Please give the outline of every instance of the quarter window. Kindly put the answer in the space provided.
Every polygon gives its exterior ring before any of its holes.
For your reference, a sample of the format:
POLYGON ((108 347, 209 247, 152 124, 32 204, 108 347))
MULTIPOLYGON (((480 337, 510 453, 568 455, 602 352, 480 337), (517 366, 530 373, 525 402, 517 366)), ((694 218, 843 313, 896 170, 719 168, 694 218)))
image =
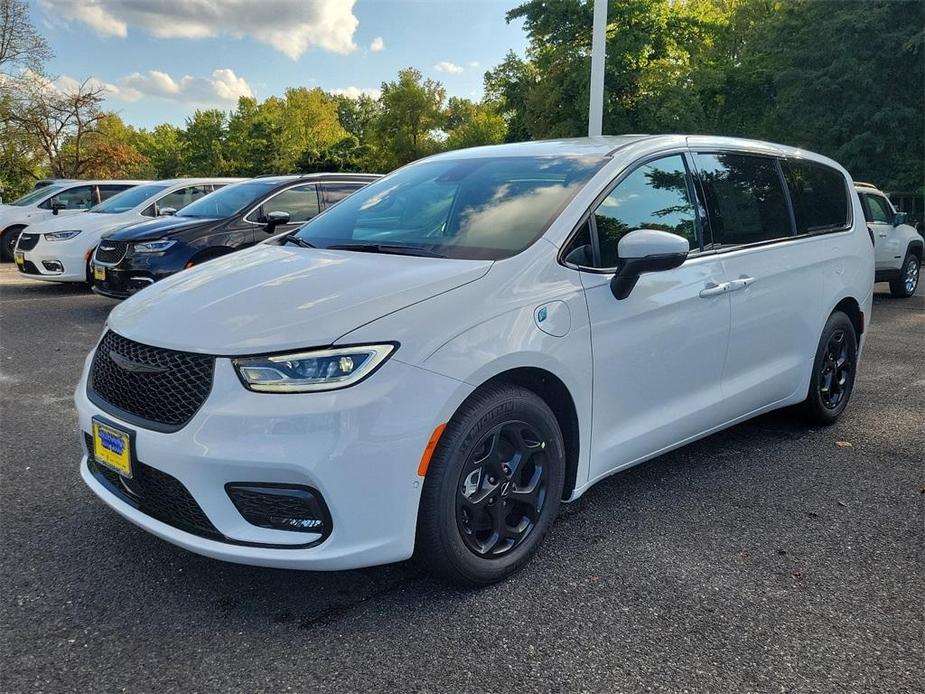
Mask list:
POLYGON ((889 206, 886 200, 880 196, 876 195, 866 194, 865 196, 871 219, 867 220, 876 223, 892 224, 893 219, 893 215, 889 206))
POLYGON ((641 229, 663 230, 686 238, 692 250, 700 250, 697 229, 697 219, 685 164, 682 155, 672 155, 641 165, 622 180, 602 201, 593 214, 600 247, 599 267, 608 269, 618 264, 618 242, 629 232, 641 229))
POLYGON ((781 163, 790 193, 798 234, 809 234, 847 228, 849 222, 849 200, 847 186, 843 175, 828 166, 806 161, 783 160, 781 163))
POLYGON ((775 158, 727 153, 697 153, 694 158, 702 181, 714 246, 721 247, 760 242, 792 236, 793 230, 789 212, 775 158))
POLYGON ((317 191, 315 184, 308 184, 288 189, 265 201, 255 212, 248 216, 248 220, 260 223, 265 223, 268 213, 277 211, 290 213, 290 223, 298 223, 307 221, 317 215, 320 210, 317 191))

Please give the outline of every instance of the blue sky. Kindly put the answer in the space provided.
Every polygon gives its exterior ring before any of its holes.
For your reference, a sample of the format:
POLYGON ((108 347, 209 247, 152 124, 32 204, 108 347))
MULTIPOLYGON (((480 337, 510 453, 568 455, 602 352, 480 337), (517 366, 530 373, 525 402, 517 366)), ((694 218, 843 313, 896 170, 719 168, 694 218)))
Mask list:
POLYGON ((522 54, 527 44, 520 22, 506 24, 504 15, 518 0, 196 0, 30 0, 35 24, 44 33, 56 55, 48 69, 62 87, 90 78, 108 85, 107 105, 132 125, 148 127, 164 121, 179 124, 197 108, 233 108, 238 95, 251 94, 260 99, 280 93, 288 86, 318 86, 328 90, 377 90, 382 81, 394 79, 399 69, 410 65, 444 84, 449 96, 481 97, 483 72, 501 61, 509 49, 522 54))

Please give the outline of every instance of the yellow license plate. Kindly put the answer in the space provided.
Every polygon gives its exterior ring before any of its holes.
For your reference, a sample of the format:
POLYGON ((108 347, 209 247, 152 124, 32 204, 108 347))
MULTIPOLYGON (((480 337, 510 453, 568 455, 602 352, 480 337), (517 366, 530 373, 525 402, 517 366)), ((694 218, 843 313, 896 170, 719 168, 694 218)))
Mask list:
POLYGON ((106 272, 105 267, 99 266, 94 265, 93 272, 94 280, 105 281, 106 277, 106 272))
POLYGON ((15 263, 20 266, 24 265, 25 260, 24 257, 24 253, 21 251, 15 251, 15 263))
POLYGON ((129 433, 94 420, 93 425, 93 456, 96 461, 114 470, 126 478, 132 478, 131 437, 129 433))

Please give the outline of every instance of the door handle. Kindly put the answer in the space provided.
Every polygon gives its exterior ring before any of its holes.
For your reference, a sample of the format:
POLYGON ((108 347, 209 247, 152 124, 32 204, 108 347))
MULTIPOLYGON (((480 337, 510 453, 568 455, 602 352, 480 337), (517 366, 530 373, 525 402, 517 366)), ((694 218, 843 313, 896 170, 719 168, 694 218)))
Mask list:
POLYGON ((884 238, 889 234, 886 232, 879 232, 878 235, 879 237, 884 238))
POLYGON ((738 291, 746 288, 755 282, 755 278, 746 276, 742 276, 735 280, 729 282, 730 287, 729 291, 738 291))
POLYGON ((730 283, 726 282, 718 284, 713 282, 708 282, 704 288, 699 293, 700 298, 707 298, 724 294, 730 290, 730 283))

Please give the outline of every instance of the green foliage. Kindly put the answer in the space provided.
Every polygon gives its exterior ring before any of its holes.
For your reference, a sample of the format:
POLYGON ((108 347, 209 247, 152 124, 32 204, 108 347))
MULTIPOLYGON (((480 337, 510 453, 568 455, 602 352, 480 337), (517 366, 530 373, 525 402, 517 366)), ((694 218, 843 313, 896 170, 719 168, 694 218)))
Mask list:
POLYGON ((433 134, 442 127, 444 118, 443 109, 445 90, 440 83, 423 77, 421 72, 411 67, 399 71, 398 80, 382 83, 382 94, 380 100, 382 111, 375 125, 375 133, 379 140, 381 164, 385 169, 392 169, 439 150, 439 144, 433 134))

